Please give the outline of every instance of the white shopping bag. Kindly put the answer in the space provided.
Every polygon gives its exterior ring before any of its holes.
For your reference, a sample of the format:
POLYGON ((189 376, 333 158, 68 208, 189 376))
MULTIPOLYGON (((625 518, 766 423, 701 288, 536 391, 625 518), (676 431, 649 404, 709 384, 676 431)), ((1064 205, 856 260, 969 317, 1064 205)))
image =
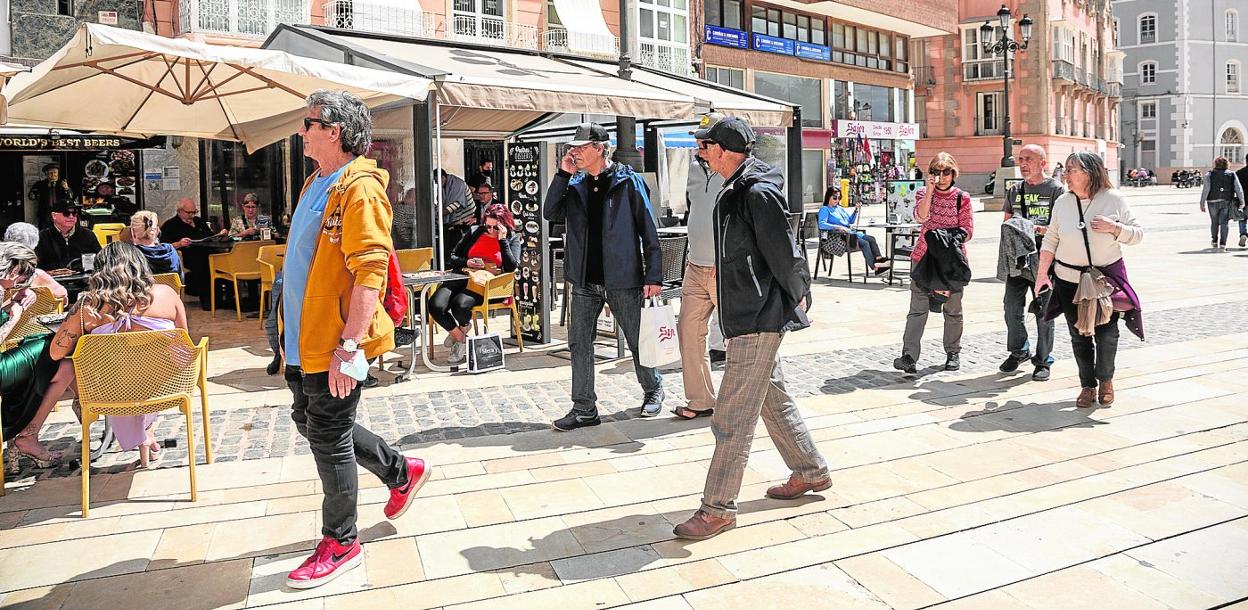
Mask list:
POLYGON ((658 367, 678 361, 680 356, 675 314, 670 304, 659 305, 656 298, 652 303, 648 300, 641 312, 639 342, 639 360, 642 365, 648 367, 658 367))

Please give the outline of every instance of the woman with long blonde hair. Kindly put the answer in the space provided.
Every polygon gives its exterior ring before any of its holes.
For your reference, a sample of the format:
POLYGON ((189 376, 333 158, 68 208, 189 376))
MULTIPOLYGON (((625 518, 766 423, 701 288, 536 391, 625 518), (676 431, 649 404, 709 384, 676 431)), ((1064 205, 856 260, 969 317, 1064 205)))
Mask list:
MULTIPOLYGON (((108 245, 97 255, 94 272, 88 281, 88 289, 80 295, 78 302, 57 332, 50 349, 50 357, 63 362, 45 400, 57 400, 73 379, 72 362, 63 359, 72 353, 81 335, 187 328, 185 309, 176 292, 168 286, 155 283, 146 259, 137 247, 128 243, 117 241, 108 245)), ((111 425, 123 450, 139 449, 141 466, 146 467, 159 448, 150 430, 156 414, 140 416, 109 416, 111 425)))
MULTIPOLYGON (((11 444, 6 455, 11 461, 23 456, 32 459, 41 467, 51 466, 60 456, 46 450, 39 442, 38 434, 48 412, 40 408, 45 391, 58 367, 49 357, 50 333, 25 338, 16 346, 0 354, 0 406, 3 410, 3 438, 11 444)), ((0 341, 5 341, 16 328, 26 309, 34 300, 34 295, 28 290, 36 274, 36 255, 30 247, 14 242, 0 242, 0 286, 3 298, 0 304, 0 341)))

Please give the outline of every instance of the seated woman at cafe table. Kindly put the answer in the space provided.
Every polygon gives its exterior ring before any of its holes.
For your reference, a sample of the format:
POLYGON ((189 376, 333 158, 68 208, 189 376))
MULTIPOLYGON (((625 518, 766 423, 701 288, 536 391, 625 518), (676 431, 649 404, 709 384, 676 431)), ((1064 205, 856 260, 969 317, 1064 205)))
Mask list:
POLYGON ((818 227, 821 232, 848 233, 856 236, 863 257, 868 268, 872 268, 876 275, 886 272, 892 263, 881 255, 881 250, 874 237, 854 227, 860 213, 860 203, 855 206, 852 214, 839 204, 841 198, 839 189, 830 188, 825 192, 824 205, 818 212, 818 227))
POLYGON ((277 235, 275 228, 270 217, 259 213, 260 206, 257 195, 251 191, 244 195, 241 207, 243 212, 241 216, 234 219, 231 230, 231 235, 246 240, 256 240, 263 239, 263 229, 270 229, 270 238, 277 235))
MULTIPOLYGON (((95 271, 89 278, 87 290, 82 293, 66 320, 60 325, 49 349, 50 358, 61 363, 39 409, 42 417, 74 382, 73 365, 67 358, 75 349, 79 338, 84 334, 103 334, 187 328, 185 308, 177 293, 169 286, 155 283, 142 252, 133 244, 116 241, 103 248, 95 262, 95 271)), ((123 451, 139 448, 140 466, 147 467, 160 448, 150 429, 158 414, 139 416, 109 416, 109 422, 123 451)))
POLYGON ((450 363, 459 362, 466 357, 467 328, 471 320, 471 309, 481 304, 484 299, 479 287, 497 274, 515 272, 520 256, 521 241, 515 233, 514 217, 506 205, 495 203, 485 208, 483 223, 474 227, 458 242, 448 260, 447 269, 463 271, 473 277, 473 285, 467 280, 445 282, 432 296, 428 304, 431 317, 449 333, 444 345, 451 348, 450 363))
MULTIPOLYGON (((8 459, 16 460, 23 456, 33 460, 41 467, 50 467, 61 457, 46 450, 38 441, 38 434, 55 400, 50 402, 43 408, 45 393, 57 371, 57 363, 48 355, 53 336, 49 333, 25 338, 15 347, 0 354, 0 407, 3 419, 3 439, 9 443, 8 459)), ((3 301, 0 305, 0 341, 8 340, 26 309, 34 302, 34 294, 28 289, 37 271, 35 252, 23 244, 3 241, 0 245, 0 286, 3 290, 3 301)))
POLYGON ((83 254, 94 254, 99 252, 101 247, 95 234, 79 225, 79 207, 71 201, 59 200, 51 208, 51 226, 40 232, 38 245, 35 249, 39 268, 46 270, 54 277, 72 274, 71 265, 80 261, 83 254))
POLYGON ((159 242, 160 232, 157 215, 151 211, 144 210, 136 213, 130 218, 130 230, 131 242, 141 251, 149 266, 150 271, 154 274, 175 273, 182 275, 181 260, 176 250, 170 244, 159 242))
MULTIPOLYGON (((3 241, 19 243, 34 251, 39 243, 39 231, 34 225, 23 222, 14 222, 5 231, 3 241)), ((65 287, 58 282, 47 272, 42 269, 36 269, 30 285, 33 288, 40 287, 47 288, 52 294, 60 299, 64 304, 68 304, 68 293, 65 287)))

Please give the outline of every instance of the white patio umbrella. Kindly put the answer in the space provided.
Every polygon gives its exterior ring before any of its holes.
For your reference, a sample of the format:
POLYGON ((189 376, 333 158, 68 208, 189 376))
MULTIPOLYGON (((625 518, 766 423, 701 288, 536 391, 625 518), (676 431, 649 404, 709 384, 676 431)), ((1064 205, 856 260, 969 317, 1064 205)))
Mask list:
POLYGON ((407 99, 424 99, 433 84, 429 79, 296 56, 279 51, 213 45, 89 23, 82 26, 64 47, 29 72, 12 77, 6 94, 8 121, 128 136, 176 135, 238 141, 253 151, 295 133, 301 125, 307 95, 317 89, 342 89, 361 97, 370 108, 407 99))

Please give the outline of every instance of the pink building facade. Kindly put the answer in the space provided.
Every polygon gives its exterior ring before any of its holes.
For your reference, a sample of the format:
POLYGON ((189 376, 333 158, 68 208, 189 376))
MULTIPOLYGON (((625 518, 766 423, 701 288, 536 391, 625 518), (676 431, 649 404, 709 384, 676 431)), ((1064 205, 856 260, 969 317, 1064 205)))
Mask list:
MULTIPOLYGON (((1013 16, 1011 37, 1020 37, 1018 22, 1026 13, 1035 22, 1028 48, 1014 55, 1009 105, 1013 138, 1025 144, 1039 144, 1048 151, 1051 167, 1075 151, 1093 151, 1102 156, 1116 181, 1119 151, 1118 114, 1122 82, 1122 54, 1116 50, 1112 17, 1108 0, 1005 0, 1013 16)), ((918 57, 926 57, 928 78, 916 84, 916 115, 925 132, 917 146, 920 165, 942 150, 956 156, 962 171, 961 185, 974 193, 982 189, 989 175, 1001 165, 1003 153, 1005 59, 983 53, 979 28, 986 20, 995 26, 1002 0, 958 0, 960 31, 955 35, 923 40, 918 57)))

